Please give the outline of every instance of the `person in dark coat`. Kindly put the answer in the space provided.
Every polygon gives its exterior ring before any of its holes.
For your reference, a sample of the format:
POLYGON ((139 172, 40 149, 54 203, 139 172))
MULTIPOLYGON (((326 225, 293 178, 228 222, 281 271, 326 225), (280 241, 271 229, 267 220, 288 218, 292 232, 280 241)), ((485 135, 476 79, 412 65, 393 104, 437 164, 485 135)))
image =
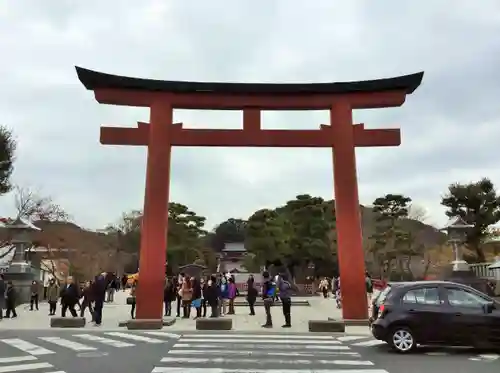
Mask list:
POLYGON ((249 316, 250 315, 255 315, 255 310, 254 308, 258 294, 258 292, 254 285, 254 276, 250 275, 247 281, 247 301, 249 306, 250 312, 249 316))
POLYGON ((5 294, 6 302, 6 313, 5 317, 8 318, 16 318, 17 314, 15 309, 16 305, 16 300, 17 296, 16 291, 13 285, 12 281, 8 281, 5 294))
POLYGON ((37 281, 33 279, 31 286, 30 308, 30 312, 34 310, 34 306, 38 312, 39 308, 39 285, 37 281))
POLYGON ((106 295, 106 291, 108 284, 108 277, 106 272, 104 272, 99 275, 95 277, 92 293, 93 298, 94 302, 94 321, 96 326, 100 326, 102 322, 102 312, 106 295))
POLYGON ((172 307, 172 303, 173 301, 176 297, 176 289, 174 284, 172 280, 168 278, 166 278, 164 288, 164 298, 165 312, 164 316, 171 316, 172 307))
POLYGON ((194 278, 192 282, 192 303, 193 307, 196 309, 196 315, 194 319, 201 317, 202 313, 201 307, 202 289, 200 281, 196 278, 194 278))
POLYGON ((84 317, 85 311, 88 307, 88 309, 91 315, 93 322, 94 314, 92 306, 93 298, 91 281, 87 281, 84 286, 81 293, 82 300, 80 312, 80 317, 84 317))
POLYGON ((218 310, 219 308, 219 300, 220 296, 219 292, 219 288, 217 284, 217 280, 215 276, 211 276, 209 282, 208 280, 206 288, 204 294, 206 301, 211 309, 211 313, 210 318, 214 318, 219 316, 218 310))
POLYGON ((204 278, 201 278, 200 281, 202 295, 201 302, 202 313, 202 317, 206 317, 207 311, 207 302, 205 297, 205 293, 207 288, 207 283, 204 278))
POLYGON ((4 319, 3 318, 3 310, 5 307, 6 303, 5 294, 6 290, 6 286, 3 274, 0 274, 0 320, 4 319))
POLYGON ((60 292, 61 302, 61 316, 64 317, 66 316, 66 312, 68 309, 73 317, 77 317, 77 313, 74 306, 78 303, 80 296, 79 288, 73 281, 73 277, 68 276, 66 281, 66 285, 62 287, 60 292))

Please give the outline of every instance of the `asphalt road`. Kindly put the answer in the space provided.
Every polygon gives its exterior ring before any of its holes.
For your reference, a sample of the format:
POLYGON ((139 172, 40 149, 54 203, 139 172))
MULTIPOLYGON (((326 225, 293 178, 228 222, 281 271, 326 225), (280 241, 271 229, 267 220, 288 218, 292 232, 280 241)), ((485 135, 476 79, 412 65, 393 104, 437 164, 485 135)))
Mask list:
POLYGON ((332 373, 424 373, 436 372, 443 373, 500 373, 500 355, 462 349, 457 350, 424 348, 410 355, 400 355, 393 352, 386 346, 366 336, 334 336, 310 334, 299 334, 220 332, 189 332, 177 334, 164 331, 155 332, 131 331, 114 332, 110 331, 41 330, 37 331, 4 331, 0 336, 0 373, 23 371, 29 373, 122 373, 126 372, 135 373, 251 373, 305 373, 309 372, 332 373))

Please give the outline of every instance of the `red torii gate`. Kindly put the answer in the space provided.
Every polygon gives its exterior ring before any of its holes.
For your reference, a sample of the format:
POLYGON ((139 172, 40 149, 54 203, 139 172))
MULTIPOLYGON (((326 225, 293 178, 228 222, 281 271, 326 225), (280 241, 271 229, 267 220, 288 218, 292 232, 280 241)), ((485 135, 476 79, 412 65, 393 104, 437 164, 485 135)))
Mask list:
POLYGON ((138 123, 136 128, 101 127, 101 144, 148 146, 147 170, 140 253, 140 280, 137 292, 137 319, 162 319, 164 273, 166 258, 171 146, 291 147, 332 147, 334 170, 334 188, 339 265, 343 292, 343 319, 367 319, 367 301, 364 277, 365 270, 354 147, 397 146, 401 144, 400 129, 365 129, 363 124, 352 125, 352 110, 401 106, 405 100, 422 82, 423 72, 394 78, 343 83, 287 84, 215 83, 167 81, 133 78, 106 74, 76 67, 79 79, 88 90, 93 90, 98 103, 150 108, 150 123, 138 123), (199 129, 186 129, 179 123, 173 123, 173 109, 243 110, 243 130, 199 129), (330 110, 330 125, 321 125, 319 130, 261 130, 261 110, 330 110))

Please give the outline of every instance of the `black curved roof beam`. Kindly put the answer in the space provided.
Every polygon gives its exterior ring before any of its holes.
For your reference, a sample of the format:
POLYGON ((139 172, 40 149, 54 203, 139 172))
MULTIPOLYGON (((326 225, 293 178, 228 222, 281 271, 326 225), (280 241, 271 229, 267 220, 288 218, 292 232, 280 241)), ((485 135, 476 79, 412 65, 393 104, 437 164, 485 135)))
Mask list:
POLYGON ((114 89, 178 93, 201 93, 236 94, 263 94, 267 95, 294 94, 304 95, 309 94, 341 94, 345 93, 378 92, 401 90, 411 95, 421 83, 423 76, 423 72, 391 78, 361 81, 324 83, 234 83, 177 81, 146 79, 121 76, 98 72, 77 66, 76 70, 80 81, 88 90, 103 89, 114 89))

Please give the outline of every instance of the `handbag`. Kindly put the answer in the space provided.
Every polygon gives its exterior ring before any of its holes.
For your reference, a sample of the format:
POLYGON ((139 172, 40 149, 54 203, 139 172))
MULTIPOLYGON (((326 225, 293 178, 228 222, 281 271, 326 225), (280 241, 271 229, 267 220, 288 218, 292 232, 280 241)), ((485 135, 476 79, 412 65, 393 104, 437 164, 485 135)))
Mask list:
POLYGON ((193 300, 191 303, 194 308, 200 308, 201 306, 201 298, 200 298, 193 300))

